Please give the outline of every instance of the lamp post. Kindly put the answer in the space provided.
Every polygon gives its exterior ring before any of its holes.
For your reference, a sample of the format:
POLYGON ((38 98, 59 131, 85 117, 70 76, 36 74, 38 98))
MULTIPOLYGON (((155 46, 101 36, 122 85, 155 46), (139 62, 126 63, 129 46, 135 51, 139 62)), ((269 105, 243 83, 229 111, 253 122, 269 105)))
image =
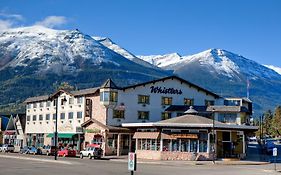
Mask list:
MULTIPOLYGON (((58 108, 59 100, 58 102, 59 96, 57 96, 56 99, 56 116, 55 125, 54 140, 55 151, 55 155, 54 159, 57 160, 58 144, 58 130, 57 132, 58 128, 58 108)), ((65 97, 62 99, 62 103, 65 102, 66 102, 66 98, 65 97)))
POLYGON ((215 112, 214 114, 215 110, 213 107, 212 112, 212 134, 213 138, 212 149, 213 155, 212 160, 214 165, 215 163, 215 153, 216 155, 215 148, 215 141, 216 143, 215 138, 215 112))

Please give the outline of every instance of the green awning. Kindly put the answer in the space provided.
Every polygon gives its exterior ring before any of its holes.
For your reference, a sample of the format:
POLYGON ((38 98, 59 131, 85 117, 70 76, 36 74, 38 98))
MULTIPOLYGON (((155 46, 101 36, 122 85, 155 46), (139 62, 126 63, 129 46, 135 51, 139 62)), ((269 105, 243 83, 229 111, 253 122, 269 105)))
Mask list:
MULTIPOLYGON (((58 138, 72 138, 75 134, 76 133, 58 133, 58 138)), ((46 136, 49 137, 54 137, 54 133, 50 133, 46 136)))

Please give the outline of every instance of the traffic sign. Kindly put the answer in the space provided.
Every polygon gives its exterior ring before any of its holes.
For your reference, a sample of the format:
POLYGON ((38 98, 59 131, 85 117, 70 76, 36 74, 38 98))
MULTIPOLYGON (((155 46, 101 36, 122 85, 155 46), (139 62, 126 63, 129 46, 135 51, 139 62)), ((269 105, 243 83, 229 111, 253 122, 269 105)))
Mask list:
POLYGON ((128 170, 131 171, 136 171, 136 154, 132 152, 131 151, 128 155, 128 170))
POLYGON ((273 148, 273 156, 277 156, 277 148, 273 148))

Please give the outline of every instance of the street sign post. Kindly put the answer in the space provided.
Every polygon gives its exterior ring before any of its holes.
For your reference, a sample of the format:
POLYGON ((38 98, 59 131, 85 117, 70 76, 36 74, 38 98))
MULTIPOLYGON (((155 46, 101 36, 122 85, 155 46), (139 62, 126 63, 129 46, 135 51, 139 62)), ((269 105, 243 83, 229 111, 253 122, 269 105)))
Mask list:
POLYGON ((274 164, 274 169, 276 172, 276 159, 278 152, 277 153, 277 148, 273 148, 274 164))
POLYGON ((128 155, 128 169, 131 173, 131 175, 135 174, 134 173, 135 170, 136 172, 136 164, 137 162, 136 157, 136 153, 130 152, 128 155))

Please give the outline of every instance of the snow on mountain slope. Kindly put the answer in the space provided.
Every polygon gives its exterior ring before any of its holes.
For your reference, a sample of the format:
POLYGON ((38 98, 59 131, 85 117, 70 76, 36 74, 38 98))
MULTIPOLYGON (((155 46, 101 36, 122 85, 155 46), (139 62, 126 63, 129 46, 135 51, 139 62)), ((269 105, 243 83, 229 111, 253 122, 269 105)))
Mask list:
POLYGON ((118 60, 114 58, 114 53, 109 51, 101 44, 90 37, 81 33, 77 30, 72 31, 62 30, 55 30, 39 26, 31 26, 33 27, 28 27, 12 29, 0 33, 0 46, 1 54, 5 55, 5 59, 1 59, 1 65, 4 66, 4 65, 13 67, 20 66, 26 66, 35 61, 37 61, 41 69, 45 70, 60 67, 63 69, 71 70, 76 69, 71 64, 75 63, 76 59, 79 57, 90 61, 95 64, 100 64, 103 62, 110 62, 116 65, 119 65, 118 60))
POLYGON ((264 65, 264 66, 269 68, 273 70, 279 74, 281 75, 281 68, 279 67, 278 67, 271 65, 264 65))
POLYGON ((210 49, 194 55, 181 57, 183 58, 176 63, 165 66, 164 69, 171 69, 176 72, 179 70, 189 72, 188 67, 193 66, 197 66, 198 69, 204 69, 209 71, 213 74, 222 75, 230 78, 234 78, 241 79, 241 74, 249 77, 253 79, 260 78, 271 78, 280 77, 276 72, 264 66, 259 64, 254 61, 247 59, 240 55, 235 54, 225 50, 219 49, 210 49))
POLYGON ((0 32, 0 70, 1 70, 7 67, 21 67, 34 68, 33 73, 52 72, 63 75, 67 73, 70 74, 76 73, 88 67, 104 68, 105 65, 113 70, 119 69, 123 71, 130 71, 139 74, 149 74, 151 71, 157 74, 161 74, 158 68, 157 69, 148 63, 151 66, 142 66, 144 61, 140 60, 140 64, 135 63, 138 58, 130 58, 134 61, 132 61, 113 51, 91 37, 82 33, 78 30, 55 30, 39 26, 33 26, 29 27, 10 29, 0 32))
POLYGON ((138 57, 143 60, 148 62, 156 66, 160 67, 164 67, 178 62, 182 59, 180 55, 177 53, 170 53, 172 54, 158 55, 142 56, 140 55, 136 57, 138 57))
POLYGON ((138 64, 151 68, 158 68, 158 67, 151 64, 137 57, 125 49, 121 47, 115 43, 109 38, 105 37, 93 37, 93 39, 94 39, 102 44, 106 47, 121 55, 130 60, 138 64))

